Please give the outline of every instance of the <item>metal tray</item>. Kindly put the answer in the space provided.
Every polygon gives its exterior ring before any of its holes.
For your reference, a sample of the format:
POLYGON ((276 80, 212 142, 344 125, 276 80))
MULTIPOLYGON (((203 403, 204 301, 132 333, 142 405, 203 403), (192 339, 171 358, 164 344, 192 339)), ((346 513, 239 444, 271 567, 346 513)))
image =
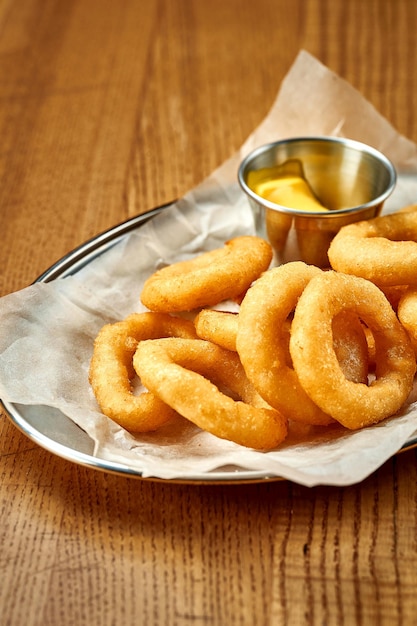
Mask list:
MULTIPOLYGON (((122 463, 109 461, 93 454, 93 440, 68 417, 60 411, 46 406, 30 406, 13 403, 1 402, 10 419, 27 437, 43 448, 60 457, 83 466, 103 471, 152 481, 194 484, 243 484, 258 482, 283 480, 280 476, 270 475, 261 471, 251 471, 233 467, 208 473, 196 474, 190 478, 165 480, 151 477, 144 478, 138 470, 122 463)), ((138 229, 169 205, 165 205, 130 219, 104 232, 81 245, 58 261, 43 273, 35 282, 46 282, 76 274, 82 268, 107 251, 132 231, 138 229)), ((417 446, 417 434, 403 445, 402 451, 417 446)))

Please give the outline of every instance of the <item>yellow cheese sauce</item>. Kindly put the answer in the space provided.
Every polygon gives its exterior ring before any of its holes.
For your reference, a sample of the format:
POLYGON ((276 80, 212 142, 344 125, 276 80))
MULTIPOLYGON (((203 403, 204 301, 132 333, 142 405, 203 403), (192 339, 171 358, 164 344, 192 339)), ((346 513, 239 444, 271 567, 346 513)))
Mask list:
POLYGON ((330 210, 322 205, 312 190, 307 180, 305 179, 301 163, 296 160, 290 160, 281 165, 249 172, 247 182, 248 186, 258 195, 270 201, 285 207, 311 212, 324 212, 330 210))

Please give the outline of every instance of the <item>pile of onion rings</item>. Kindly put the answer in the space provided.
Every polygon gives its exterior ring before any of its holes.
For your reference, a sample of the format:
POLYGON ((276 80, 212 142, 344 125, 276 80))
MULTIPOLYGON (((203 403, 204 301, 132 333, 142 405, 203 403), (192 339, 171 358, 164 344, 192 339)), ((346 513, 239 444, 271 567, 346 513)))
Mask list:
MULTIPOLYGON (((95 341, 89 376, 92 388, 102 412, 131 433, 155 431, 169 420, 183 418, 216 436, 257 450, 272 450, 284 442, 293 422, 321 429, 337 423, 350 430, 357 430, 398 414, 410 395, 416 370, 417 338, 417 287, 402 270, 400 264, 385 282, 376 269, 372 277, 363 277, 352 264, 340 261, 350 256, 340 252, 344 239, 348 248, 364 231, 358 226, 357 230, 342 231, 329 257, 334 265, 341 263, 344 269, 323 270, 299 261, 271 268, 272 250, 268 243, 257 237, 241 237, 227 241, 224 247, 166 267, 149 276, 140 295, 141 301, 149 311, 103 327, 95 341), (215 309, 226 301, 234 301, 234 312, 215 309), (398 287, 395 309, 390 296, 398 287), (143 386, 135 391, 135 381, 143 386)), ((417 226, 417 210, 408 209, 397 221, 404 225, 412 214, 417 226)), ((393 223, 392 218, 387 225, 380 221, 367 226, 380 234, 393 223)), ((379 235, 362 235, 376 245, 379 235)))

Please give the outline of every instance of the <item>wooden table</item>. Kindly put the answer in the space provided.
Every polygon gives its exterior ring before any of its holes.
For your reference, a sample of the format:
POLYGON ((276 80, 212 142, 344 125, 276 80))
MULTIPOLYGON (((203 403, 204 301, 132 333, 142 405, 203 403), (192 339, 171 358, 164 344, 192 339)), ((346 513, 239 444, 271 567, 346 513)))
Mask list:
MULTIPOLYGON (((0 295, 24 288, 57 259, 92 236, 128 218, 181 196, 201 181, 236 150, 268 112, 282 80, 302 47, 350 82, 403 134, 417 142, 417 6, 413 0, 291 0, 119 0, 4 0, 0 5, 1 244, 0 249, 0 295)), ((345 488, 322 487, 309 489, 287 482, 234 486, 191 486, 142 481, 94 471, 61 459, 33 444, 2 414, 0 421, 0 621, 2 625, 174 625, 197 624, 233 625, 326 624, 414 624, 417 613, 417 463, 414 449, 396 456, 361 484, 345 488)))

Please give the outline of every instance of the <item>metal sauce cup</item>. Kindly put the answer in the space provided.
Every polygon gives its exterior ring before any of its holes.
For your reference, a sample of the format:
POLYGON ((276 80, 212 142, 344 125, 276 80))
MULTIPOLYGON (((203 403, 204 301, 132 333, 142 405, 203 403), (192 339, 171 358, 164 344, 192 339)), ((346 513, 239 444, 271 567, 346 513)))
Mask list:
POLYGON ((253 212, 257 234, 269 240, 274 250, 276 263, 298 260, 324 268, 329 267, 327 252, 332 239, 343 225, 375 217, 380 213, 384 202, 392 192, 396 183, 396 172, 392 163, 379 151, 365 144, 350 139, 329 137, 306 137, 288 139, 261 146, 250 153, 241 163, 238 172, 239 184, 247 195, 253 212), (261 197, 248 184, 249 173, 277 166, 299 168, 314 194, 329 211, 319 212, 305 211, 286 207, 261 197))

